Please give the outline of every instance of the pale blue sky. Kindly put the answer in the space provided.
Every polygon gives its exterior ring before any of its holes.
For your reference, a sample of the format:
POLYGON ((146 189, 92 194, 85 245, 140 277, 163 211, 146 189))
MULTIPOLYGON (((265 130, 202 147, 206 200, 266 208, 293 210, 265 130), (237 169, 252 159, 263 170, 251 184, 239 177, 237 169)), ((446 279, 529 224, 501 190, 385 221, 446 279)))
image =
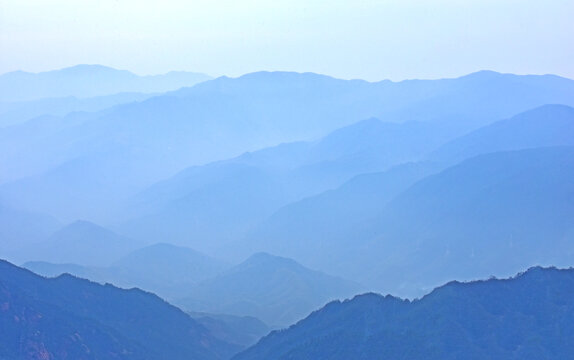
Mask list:
POLYGON ((313 71, 343 78, 363 78, 367 80, 452 77, 482 69, 519 73, 553 73, 574 78, 574 0, 531 1, 527 0, 348 0, 274 0, 0 0, 0 73, 19 69, 34 72, 60 68, 81 63, 101 64, 145 74, 161 73, 171 70, 185 70, 232 76, 259 70, 313 71))

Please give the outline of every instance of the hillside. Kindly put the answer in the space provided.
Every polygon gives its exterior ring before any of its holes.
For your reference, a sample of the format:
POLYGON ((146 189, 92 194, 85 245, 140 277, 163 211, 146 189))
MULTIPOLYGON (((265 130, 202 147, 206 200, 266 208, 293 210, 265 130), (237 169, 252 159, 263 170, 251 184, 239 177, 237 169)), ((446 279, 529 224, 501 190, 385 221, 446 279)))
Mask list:
POLYGON ((476 130, 466 135, 453 140, 445 144, 431 154, 431 158, 436 161, 442 161, 453 163, 478 155, 492 152, 516 150, 549 146, 574 146, 574 139, 571 135, 574 131, 574 108, 562 105, 546 105, 517 115, 505 120, 501 120, 476 130))
POLYGON ((67 275, 52 279, 46 279, 4 261, 0 261, 0 301, 3 305, 0 311, 0 324, 3 335, 0 339, 0 358, 50 359, 101 359, 105 358, 136 359, 225 359, 238 350, 237 346, 230 345, 213 337, 206 329, 180 310, 170 305, 154 295, 137 289, 122 290, 110 285, 104 286, 67 275))
POLYGON ((451 282, 419 300, 411 302, 390 296, 366 294, 344 302, 333 302, 286 330, 273 332, 251 348, 233 358, 237 360, 321 359, 325 360, 352 359, 366 360, 383 359, 425 360, 442 359, 568 359, 574 351, 574 329, 571 325, 574 320, 574 300, 570 295, 574 290, 574 270, 558 270, 554 268, 533 268, 511 279, 480 281, 465 283, 451 282))

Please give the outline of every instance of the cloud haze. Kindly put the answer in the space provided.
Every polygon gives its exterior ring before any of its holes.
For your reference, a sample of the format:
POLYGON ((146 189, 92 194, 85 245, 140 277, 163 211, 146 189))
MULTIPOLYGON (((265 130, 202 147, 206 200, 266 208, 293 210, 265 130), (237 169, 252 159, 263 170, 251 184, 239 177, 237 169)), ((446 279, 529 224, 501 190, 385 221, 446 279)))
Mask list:
POLYGON ((503 0, 437 1, 393 0, 325 1, 281 0, 271 2, 260 0, 194 0, 143 1, 129 0, 23 0, 3 2, 0 6, 0 73, 16 70, 41 71, 83 63, 98 63, 146 74, 178 69, 204 72, 214 75, 237 75, 258 70, 287 70, 320 72, 343 78, 365 78, 371 80, 455 76, 481 69, 520 73, 554 73, 573 78, 574 70, 568 61, 574 56, 574 42, 570 41, 574 30, 574 2, 567 0, 535 1, 503 0))

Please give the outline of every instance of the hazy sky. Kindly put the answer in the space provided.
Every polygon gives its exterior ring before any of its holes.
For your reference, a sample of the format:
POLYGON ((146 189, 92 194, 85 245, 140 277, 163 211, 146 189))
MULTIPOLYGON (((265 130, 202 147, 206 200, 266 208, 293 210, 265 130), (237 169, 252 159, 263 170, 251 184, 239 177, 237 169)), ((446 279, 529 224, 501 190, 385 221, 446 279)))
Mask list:
POLYGON ((285 70, 318 72, 344 78, 362 78, 370 80, 451 77, 482 69, 519 73, 553 73, 574 78, 574 0, 408 0, 159 0, 0 0, 0 73, 16 70, 43 71, 82 63, 101 64, 133 71, 140 74, 162 73, 171 70, 185 70, 232 76, 259 70, 285 70))

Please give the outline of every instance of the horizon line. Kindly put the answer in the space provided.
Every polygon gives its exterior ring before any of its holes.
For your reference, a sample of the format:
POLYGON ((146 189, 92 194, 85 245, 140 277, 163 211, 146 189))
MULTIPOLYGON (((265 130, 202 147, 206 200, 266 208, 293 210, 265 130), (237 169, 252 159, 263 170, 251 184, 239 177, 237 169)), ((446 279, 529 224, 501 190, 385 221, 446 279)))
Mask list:
POLYGON ((233 76, 225 74, 215 75, 210 74, 199 71, 183 70, 170 70, 165 72, 155 73, 139 73, 127 69, 117 68, 112 66, 94 63, 92 64, 83 63, 64 67, 40 71, 30 71, 19 69, 2 73, 0 73, 0 77, 10 74, 21 73, 36 75, 45 73, 62 71, 80 67, 99 67, 117 71, 123 71, 128 72, 139 77, 146 77, 161 76, 173 73, 191 73, 208 76, 211 80, 224 77, 233 79, 237 79, 251 74, 264 73, 283 73, 306 74, 311 74, 328 77, 339 80, 350 81, 364 81, 370 83, 375 83, 389 81, 389 82, 398 83, 406 81, 428 81, 439 80, 456 79, 479 73, 493 73, 501 75, 532 76, 554 76, 570 80, 574 80, 573 78, 555 73, 523 73, 505 72, 488 69, 481 69, 462 74, 455 76, 448 76, 428 78, 414 78, 409 77, 398 80, 392 80, 388 78, 377 80, 369 80, 361 78, 351 78, 339 77, 327 74, 310 71, 278 70, 265 70, 265 69, 243 73, 237 76, 233 76))

